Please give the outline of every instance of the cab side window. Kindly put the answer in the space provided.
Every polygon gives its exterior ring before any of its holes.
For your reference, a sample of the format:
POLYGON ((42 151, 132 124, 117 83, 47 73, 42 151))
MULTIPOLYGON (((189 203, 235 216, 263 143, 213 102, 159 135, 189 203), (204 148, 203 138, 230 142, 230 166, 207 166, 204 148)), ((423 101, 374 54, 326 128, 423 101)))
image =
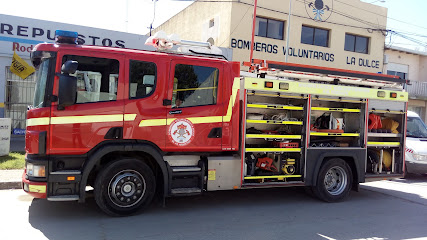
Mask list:
POLYGON ((67 55, 63 57, 63 63, 69 60, 73 60, 78 62, 78 68, 74 76, 77 76, 77 98, 76 103, 87 103, 111 101, 115 101, 117 98, 117 90, 119 71, 119 61, 115 59, 98 58, 82 56, 67 55))
POLYGON ((130 67, 129 72, 130 80, 129 78, 130 83, 130 87, 129 96, 130 99, 134 99, 146 97, 150 95, 154 92, 156 80, 156 74, 157 72, 155 63, 132 60, 130 60, 130 67))
POLYGON ((213 105, 217 103, 217 92, 219 72, 219 68, 181 64, 177 64, 175 67, 174 78, 173 95, 172 99, 173 107, 187 107, 209 105, 213 105))

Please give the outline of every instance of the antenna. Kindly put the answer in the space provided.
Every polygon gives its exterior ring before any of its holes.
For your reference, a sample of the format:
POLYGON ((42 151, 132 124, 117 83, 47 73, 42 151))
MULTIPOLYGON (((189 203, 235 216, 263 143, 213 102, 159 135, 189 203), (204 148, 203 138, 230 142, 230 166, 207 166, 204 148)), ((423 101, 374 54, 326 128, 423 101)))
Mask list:
POLYGON ((152 0, 154 1, 153 14, 153 18, 149 28, 150 28, 150 36, 152 36, 152 32, 153 26, 152 28, 155 19, 156 7, 156 2, 159 0, 152 0))

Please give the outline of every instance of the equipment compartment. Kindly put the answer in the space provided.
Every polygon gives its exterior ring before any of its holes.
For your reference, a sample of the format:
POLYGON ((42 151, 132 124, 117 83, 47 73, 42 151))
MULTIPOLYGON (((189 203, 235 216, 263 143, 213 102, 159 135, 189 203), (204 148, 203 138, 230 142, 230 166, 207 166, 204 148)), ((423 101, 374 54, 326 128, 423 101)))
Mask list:
POLYGON ((364 133, 365 99, 336 98, 313 96, 312 100, 310 116, 310 134, 309 147, 355 147, 359 148, 363 146, 364 133))
POLYGON ((281 95, 277 93, 265 92, 251 92, 247 94, 245 133, 245 156, 244 183, 283 183, 289 181, 287 179, 300 180, 303 163, 302 151, 304 144, 307 99, 308 95, 281 95))
POLYGON ((402 172, 404 157, 404 146, 400 143, 404 143, 404 134, 403 129, 406 127, 401 123, 405 123, 405 104, 398 102, 392 104, 379 101, 372 101, 369 105, 367 148, 367 157, 366 172, 369 174, 379 175, 380 174, 401 174, 402 172))

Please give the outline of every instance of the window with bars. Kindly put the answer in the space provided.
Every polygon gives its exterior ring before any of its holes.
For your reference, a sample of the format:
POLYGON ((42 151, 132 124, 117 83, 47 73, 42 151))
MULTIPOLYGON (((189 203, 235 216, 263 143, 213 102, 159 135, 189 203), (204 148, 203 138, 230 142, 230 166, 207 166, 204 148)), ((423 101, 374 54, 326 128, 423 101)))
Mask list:
POLYGON ((402 79, 408 79, 407 77, 407 73, 397 71, 393 71, 389 70, 387 72, 388 75, 392 75, 400 77, 402 79))

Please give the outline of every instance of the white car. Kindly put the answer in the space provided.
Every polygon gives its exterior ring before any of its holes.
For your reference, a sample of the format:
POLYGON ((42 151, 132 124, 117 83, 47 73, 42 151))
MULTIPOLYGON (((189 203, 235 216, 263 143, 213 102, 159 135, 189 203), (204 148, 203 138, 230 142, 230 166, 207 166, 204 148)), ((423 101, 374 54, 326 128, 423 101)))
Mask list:
POLYGON ((406 170, 405 175, 408 173, 423 174, 427 174, 427 128, 425 124, 417 114, 408 110, 407 121, 406 149, 405 158, 405 162, 406 170))

